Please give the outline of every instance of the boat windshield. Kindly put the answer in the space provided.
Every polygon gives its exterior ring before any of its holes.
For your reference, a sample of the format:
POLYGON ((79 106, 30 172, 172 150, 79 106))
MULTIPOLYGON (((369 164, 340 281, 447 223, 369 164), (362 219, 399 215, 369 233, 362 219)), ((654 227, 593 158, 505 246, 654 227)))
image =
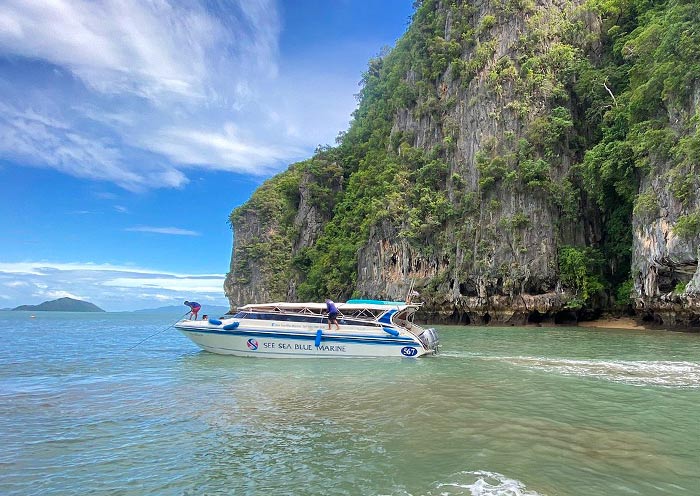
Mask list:
POLYGON ((392 320, 394 323, 411 331, 419 331, 423 329, 421 327, 414 323, 414 319, 416 308, 411 307, 407 307, 393 315, 392 320))

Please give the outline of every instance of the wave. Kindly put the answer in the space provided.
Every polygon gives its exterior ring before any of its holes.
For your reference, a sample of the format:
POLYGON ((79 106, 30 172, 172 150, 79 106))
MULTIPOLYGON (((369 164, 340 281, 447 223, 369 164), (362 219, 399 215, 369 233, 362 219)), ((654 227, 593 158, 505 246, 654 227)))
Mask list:
POLYGON ((592 360, 534 357, 482 357, 480 359, 503 361, 518 366, 523 366, 530 369, 558 373, 564 375, 586 377, 591 377, 638 386, 647 386, 651 385, 671 387, 700 388, 700 363, 672 361, 646 361, 592 360))
MULTIPOLYGON (((517 480, 508 477, 499 473, 484 471, 464 471, 454 476, 455 480, 451 482, 436 483, 434 487, 437 495, 446 496, 467 495, 476 496, 541 496, 540 493, 527 489, 523 483, 517 480)), ((432 491, 427 494, 432 495, 432 491)))

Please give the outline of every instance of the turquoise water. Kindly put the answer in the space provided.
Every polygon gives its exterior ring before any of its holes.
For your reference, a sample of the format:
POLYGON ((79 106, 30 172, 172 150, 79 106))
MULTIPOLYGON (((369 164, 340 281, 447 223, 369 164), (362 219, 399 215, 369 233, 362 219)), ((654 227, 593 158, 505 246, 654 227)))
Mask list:
POLYGON ((436 358, 352 360, 271 360, 219 356, 202 352, 172 328, 128 351, 129 347, 174 322, 178 316, 114 314, 73 314, 2 312, 0 316, 0 495, 112 494, 116 495, 273 494, 426 495, 700 495, 700 334, 567 328, 480 328, 440 327, 444 353, 436 358))

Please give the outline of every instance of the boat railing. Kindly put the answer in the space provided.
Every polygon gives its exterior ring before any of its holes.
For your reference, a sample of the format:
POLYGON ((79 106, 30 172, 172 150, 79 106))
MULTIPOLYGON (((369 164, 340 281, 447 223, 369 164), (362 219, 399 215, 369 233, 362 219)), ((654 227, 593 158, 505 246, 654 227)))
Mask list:
MULTIPOLYGON (((308 315, 321 317, 325 317, 327 313, 326 309, 313 308, 302 306, 293 309, 275 306, 252 306, 244 311, 259 313, 271 313, 283 315, 308 315)), ((386 311, 384 310, 362 308, 356 309, 343 309, 339 304, 339 318, 353 318, 371 321, 379 318, 386 311)))

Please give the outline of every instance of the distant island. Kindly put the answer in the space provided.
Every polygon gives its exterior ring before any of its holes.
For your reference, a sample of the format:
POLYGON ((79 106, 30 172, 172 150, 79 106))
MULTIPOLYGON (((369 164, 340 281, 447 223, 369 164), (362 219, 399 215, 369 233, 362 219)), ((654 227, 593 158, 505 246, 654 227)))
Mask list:
POLYGON ((15 311, 52 311, 75 312, 104 312, 106 311, 91 303, 66 297, 50 301, 46 301, 38 305, 21 305, 11 310, 15 311))

